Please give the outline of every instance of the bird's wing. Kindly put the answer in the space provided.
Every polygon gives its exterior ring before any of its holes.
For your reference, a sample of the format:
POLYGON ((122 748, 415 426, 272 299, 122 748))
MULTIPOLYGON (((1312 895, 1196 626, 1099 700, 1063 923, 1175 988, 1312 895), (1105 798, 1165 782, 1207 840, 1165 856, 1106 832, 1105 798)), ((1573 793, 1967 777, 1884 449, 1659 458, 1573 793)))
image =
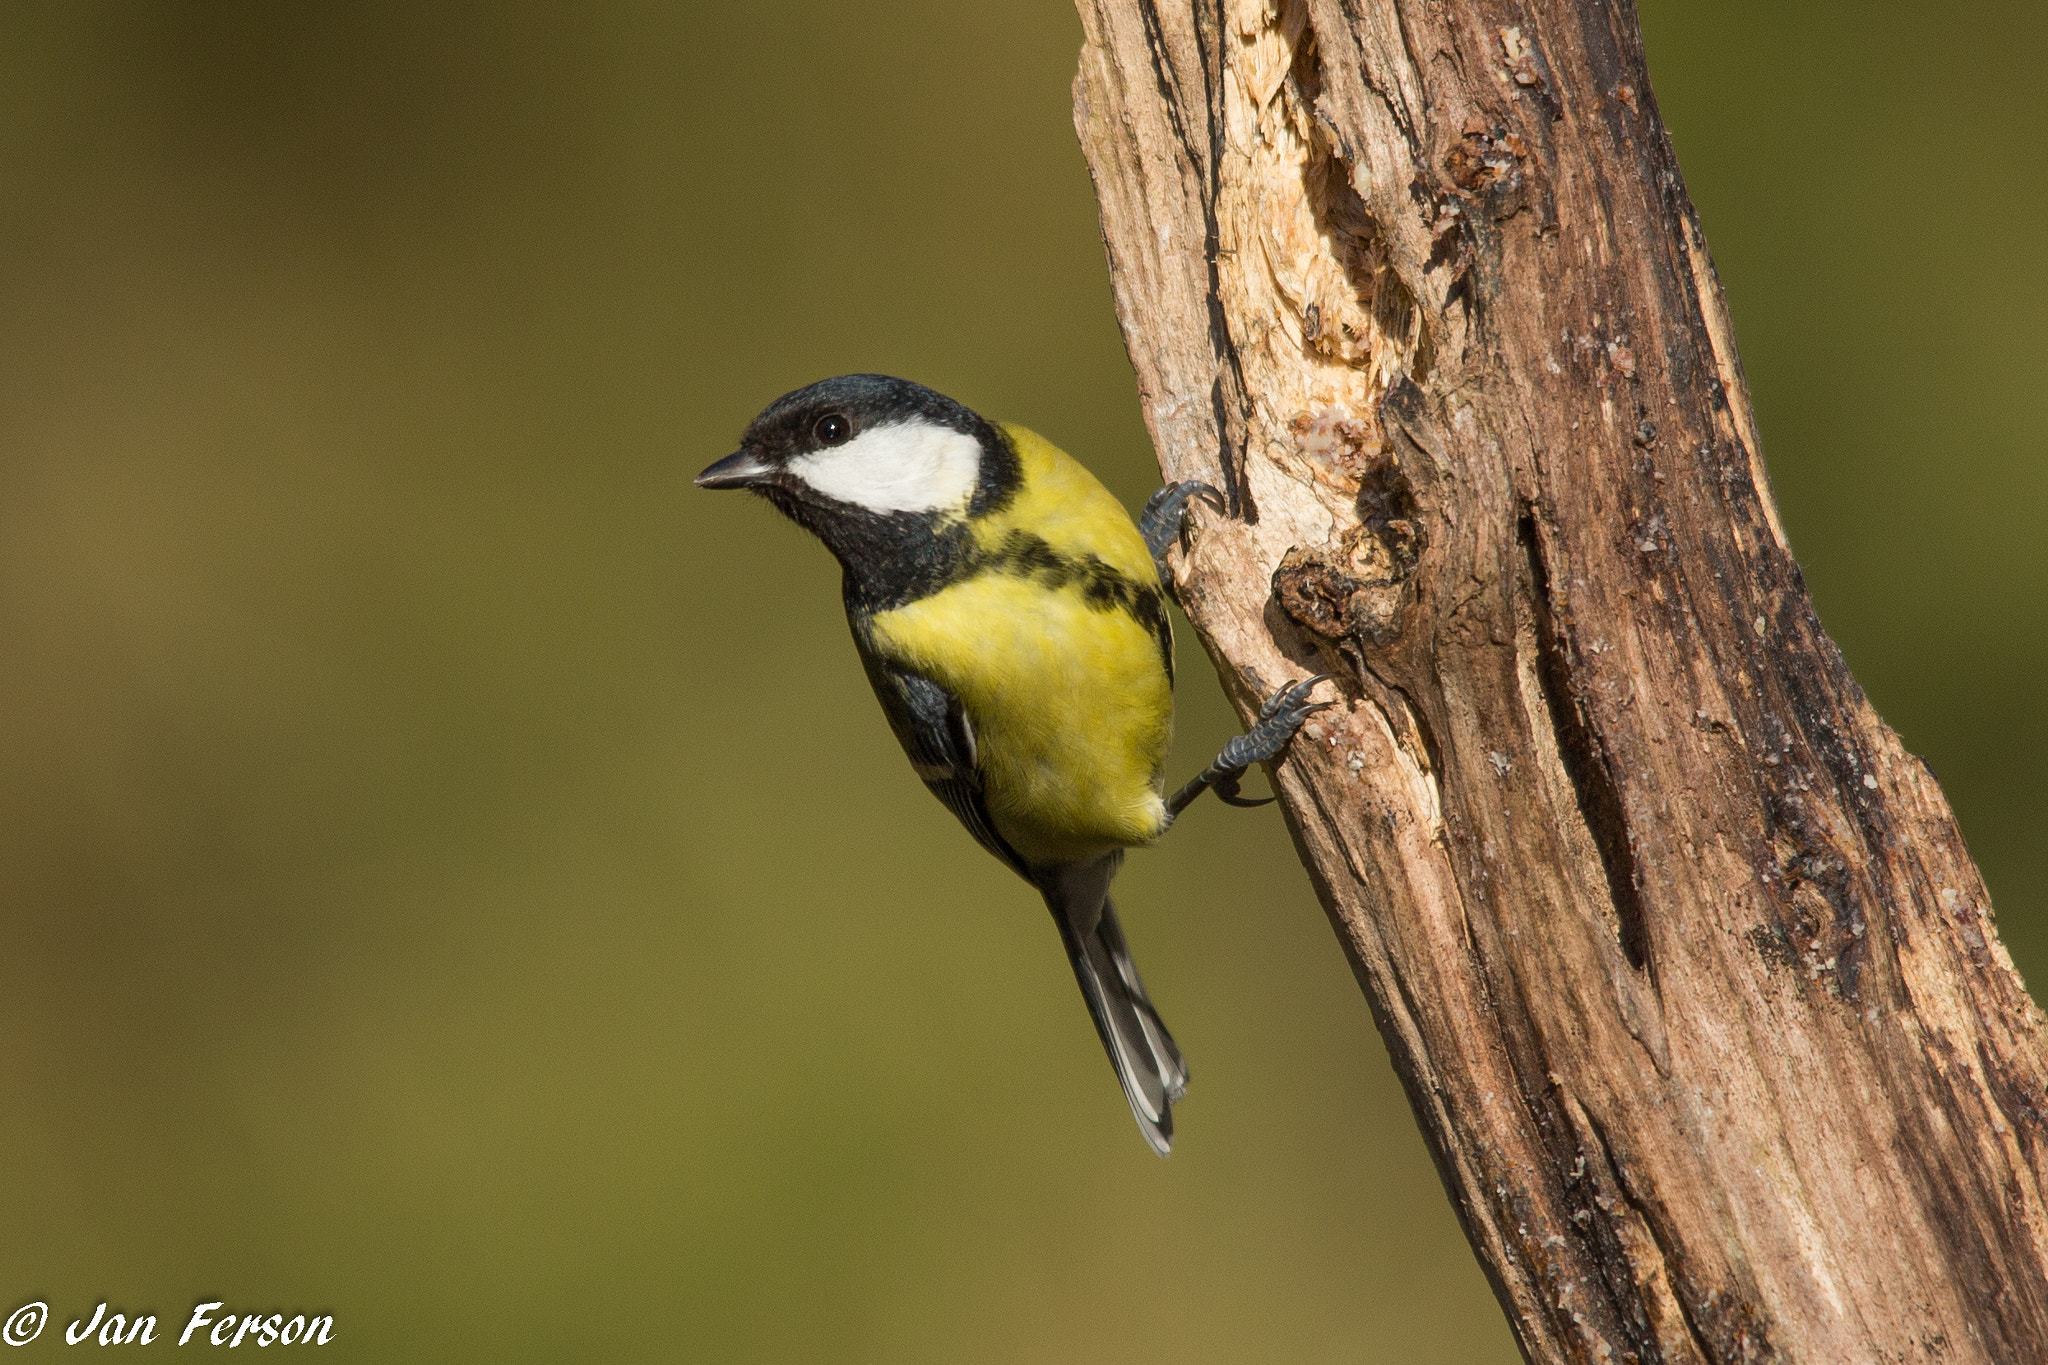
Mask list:
POLYGON ((984 800, 973 728, 957 696, 921 675, 862 651, 872 684, 890 724, 918 775, 982 846, 1026 879, 1032 877, 1023 860, 996 830, 984 800))

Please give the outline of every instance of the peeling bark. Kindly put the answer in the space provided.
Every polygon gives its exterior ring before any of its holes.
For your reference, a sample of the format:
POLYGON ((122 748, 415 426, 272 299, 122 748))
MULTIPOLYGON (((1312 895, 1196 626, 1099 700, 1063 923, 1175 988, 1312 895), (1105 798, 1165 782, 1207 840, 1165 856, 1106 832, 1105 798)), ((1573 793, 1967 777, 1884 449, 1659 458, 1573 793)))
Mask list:
POLYGON ((2042 1024, 1993 929, 1988 898, 1936 782, 1876 716, 1817 621, 1773 506, 1722 295, 1647 81, 1634 14, 1626 0, 1079 0, 1086 38, 1075 88, 1077 126, 1095 178, 1120 318, 1164 472, 1225 489, 1229 515, 1196 512, 1180 595, 1239 708, 1310 670, 1338 675, 1346 704, 1314 720, 1275 775, 1293 834, 1381 1027, 1465 1229, 1532 1361, 2009 1362, 2048 1359, 2048 1064, 2042 1024))

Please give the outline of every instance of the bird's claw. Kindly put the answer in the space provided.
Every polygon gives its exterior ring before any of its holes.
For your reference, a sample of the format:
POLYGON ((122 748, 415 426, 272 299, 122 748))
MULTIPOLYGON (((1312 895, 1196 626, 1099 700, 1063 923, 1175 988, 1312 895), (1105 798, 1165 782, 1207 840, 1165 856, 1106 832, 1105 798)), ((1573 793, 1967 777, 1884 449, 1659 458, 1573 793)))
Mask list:
POLYGON ((1245 734, 1226 745, 1226 755, 1233 746, 1242 744, 1247 757, 1241 767, 1269 760, 1281 751, 1310 716, 1336 705, 1334 701, 1313 702, 1308 699, 1317 685, 1330 679, 1331 675, 1319 674, 1281 689, 1268 698, 1261 707, 1259 721, 1245 734))
POLYGON ((1171 576, 1165 561, 1166 553, 1178 538, 1184 520, 1186 503, 1199 497, 1220 512, 1226 508, 1223 497, 1211 486, 1198 480, 1169 482, 1153 493, 1141 510, 1138 526, 1158 570, 1162 583, 1171 583, 1171 576))
POLYGON ((1278 798, 1270 796, 1263 798, 1246 798, 1241 796, 1240 775, 1223 774, 1211 780, 1211 787, 1218 799, 1235 808, 1257 808, 1274 802, 1278 798))
POLYGON ((1330 675, 1316 675, 1275 692, 1261 707, 1259 719, 1251 729, 1227 742, 1213 763, 1168 802, 1169 815, 1176 815, 1204 789, 1214 790, 1220 800, 1237 807, 1254 807, 1270 803, 1274 798, 1244 798, 1239 794, 1242 775, 1254 764, 1268 761, 1280 754, 1310 716, 1335 705, 1335 701, 1317 702, 1308 700, 1316 685, 1329 680, 1330 675))

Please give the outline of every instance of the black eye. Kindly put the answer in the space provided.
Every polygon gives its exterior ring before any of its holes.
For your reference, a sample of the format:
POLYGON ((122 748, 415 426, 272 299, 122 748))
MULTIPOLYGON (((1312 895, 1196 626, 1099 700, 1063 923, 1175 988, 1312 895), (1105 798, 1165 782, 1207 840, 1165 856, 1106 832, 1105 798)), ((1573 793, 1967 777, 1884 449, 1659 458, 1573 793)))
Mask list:
POLYGON ((848 440, 852 434, 852 424, 843 414, 829 413, 818 418, 813 427, 813 435, 822 445, 837 446, 848 440))

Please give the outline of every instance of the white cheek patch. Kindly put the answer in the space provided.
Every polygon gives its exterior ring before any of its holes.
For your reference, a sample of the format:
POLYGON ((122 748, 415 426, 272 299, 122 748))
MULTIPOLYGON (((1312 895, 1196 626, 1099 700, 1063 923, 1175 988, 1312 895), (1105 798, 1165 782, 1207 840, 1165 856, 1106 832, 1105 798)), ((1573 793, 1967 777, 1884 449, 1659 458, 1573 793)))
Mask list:
POLYGON ((877 512, 963 510, 976 489, 981 452, 975 438, 949 428, 917 422, 879 426, 863 432, 845 444, 791 459, 785 467, 820 494, 877 512))

